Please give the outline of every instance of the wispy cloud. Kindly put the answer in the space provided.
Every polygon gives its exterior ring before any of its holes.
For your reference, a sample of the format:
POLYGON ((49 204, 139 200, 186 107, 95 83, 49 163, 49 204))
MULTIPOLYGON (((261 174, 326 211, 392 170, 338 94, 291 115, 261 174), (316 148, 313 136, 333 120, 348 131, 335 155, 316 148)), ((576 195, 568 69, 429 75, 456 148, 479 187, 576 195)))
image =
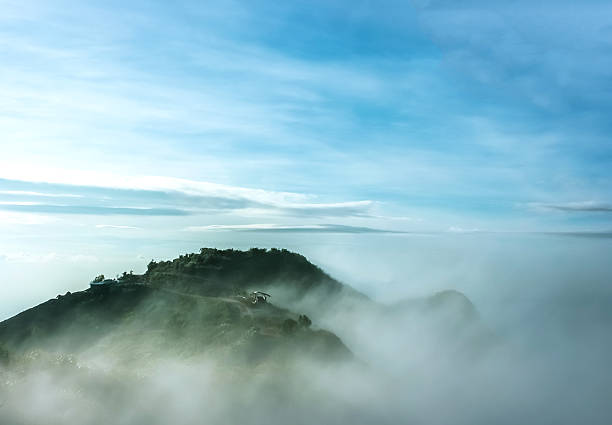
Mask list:
POLYGON ((121 215, 164 216, 179 216, 190 215, 189 211, 177 209, 165 208, 149 208, 143 207, 139 208, 125 207, 108 207, 81 205, 63 205, 41 204, 0 204, 0 209, 11 211, 20 212, 51 214, 99 215, 121 215))
POLYGON ((457 226, 450 226, 447 231, 451 233, 476 233, 481 232, 483 231, 477 228, 465 228, 457 226))
POLYGON ((608 231, 597 231, 572 231, 550 232, 542 232, 540 233, 557 236, 578 237, 583 238, 606 239, 612 238, 612 230, 608 231))
MULTIPOLYGON (((0 186, 19 187, 23 199, 30 191, 37 194, 31 196, 35 201, 21 200, 0 201, 0 209, 12 211, 54 214, 125 215, 177 216, 219 212, 247 213, 257 211, 272 215, 320 217, 367 217, 375 203, 368 200, 340 202, 315 202, 316 195, 290 192, 280 192, 210 183, 206 182, 157 176, 145 177, 128 177, 109 174, 105 175, 75 172, 71 174, 65 171, 63 176, 55 174, 49 178, 50 181, 41 182, 5 179, 0 179, 0 186), (64 199, 62 204, 41 203, 39 193, 53 195, 57 192, 78 193, 74 200, 64 199), (78 181, 83 183, 78 185, 66 183, 78 181)), ((8 190, 9 194, 16 190, 8 190)))
POLYGON ((554 203, 531 203, 530 206, 540 209, 549 210, 553 210, 571 212, 595 212, 612 213, 612 204, 592 201, 582 201, 580 202, 554 203))
POLYGON ((612 180, 609 169, 610 57, 609 4, 587 0, 580 8, 568 2, 519 0, 511 5, 482 0, 457 3, 434 0, 407 2, 383 1, 376 6, 344 0, 278 7, 274 2, 180 2, 180 6, 84 2, 69 8, 55 8, 43 1, 5 3, 0 21, 0 53, 3 58, 0 107, 1 148, 0 175, 7 179, 37 181, 42 185, 13 185, 0 194, 5 201, 39 202, 81 208, 79 214, 101 214, 107 208, 150 208, 202 215, 224 213, 282 221, 277 217, 358 217, 383 220, 385 215, 443 217, 434 227, 442 230, 472 214, 487 227, 500 216, 520 222, 528 210, 510 211, 512 205, 555 194, 552 199, 602 199, 612 180), (162 173, 185 178, 119 176, 124 171, 143 176, 162 173), (106 18, 104 28, 97 25, 101 14, 106 18))
POLYGON ((141 228, 135 226, 121 225, 102 224, 98 224, 94 226, 97 228, 103 229, 107 228, 114 229, 117 229, 136 230, 141 228))
POLYGON ((0 195, 6 195, 18 197, 22 196, 31 197, 41 197, 64 198, 76 198, 83 197, 80 195, 71 194, 55 193, 45 193, 30 191, 8 190, 0 190, 0 195))
POLYGON ((291 215, 327 216, 336 216, 357 217, 362 216, 367 217, 371 208, 373 205, 373 201, 359 201, 355 202, 323 203, 320 204, 312 203, 303 204, 297 203, 293 204, 279 205, 277 208, 291 215))
POLYGON ((293 225, 269 224, 244 224, 242 225, 221 225, 191 226, 186 228, 185 231, 197 232, 220 231, 260 232, 276 232, 299 233, 406 233, 400 231, 386 230, 367 227, 332 224, 293 225))
POLYGON ((456 68, 490 88, 504 90, 504 95, 521 97, 539 108, 557 111, 598 105, 605 108, 596 113, 602 117, 611 106, 610 99, 601 88, 607 86, 611 75, 610 56, 604 53, 612 39, 608 19, 612 9, 608 2, 594 1, 584 1, 578 8, 574 2, 549 0, 539 1, 520 0, 510 3, 482 0, 457 3, 432 0, 419 5, 421 21, 443 50, 448 61, 456 68))

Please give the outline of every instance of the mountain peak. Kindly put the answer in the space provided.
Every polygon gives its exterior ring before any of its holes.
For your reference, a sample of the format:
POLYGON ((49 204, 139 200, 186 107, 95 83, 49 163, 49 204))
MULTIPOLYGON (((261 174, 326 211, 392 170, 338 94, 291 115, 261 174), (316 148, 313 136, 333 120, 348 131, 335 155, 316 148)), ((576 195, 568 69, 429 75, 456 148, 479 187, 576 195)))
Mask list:
POLYGON ((342 290, 343 285, 328 275, 301 255, 284 249, 265 249, 255 248, 245 251, 231 249, 221 250, 213 248, 202 248, 199 253, 189 253, 168 261, 150 262, 146 272, 142 277, 142 281, 154 287, 162 287, 188 293, 212 296, 229 295, 244 291, 254 290, 277 285, 289 286, 299 294, 303 294, 314 288, 322 288, 334 294, 342 290))
POLYGON ((340 292, 343 286, 301 255, 285 250, 256 248, 246 251, 204 248, 198 253, 186 254, 169 261, 151 262, 143 275, 125 273, 116 279, 106 279, 101 275, 94 278, 87 290, 59 296, 0 323, 0 339, 11 351, 22 352, 39 349, 52 352, 65 352, 89 356, 92 350, 126 362, 140 365, 139 359, 147 353, 171 353, 196 357, 204 352, 223 350, 233 354, 227 358, 243 359, 249 362, 295 355, 296 351, 327 359, 345 359, 352 355, 336 335, 321 329, 310 329, 311 321, 307 316, 267 302, 269 294, 260 291, 278 285, 297 294, 304 294, 313 288, 323 288, 326 293, 340 292))

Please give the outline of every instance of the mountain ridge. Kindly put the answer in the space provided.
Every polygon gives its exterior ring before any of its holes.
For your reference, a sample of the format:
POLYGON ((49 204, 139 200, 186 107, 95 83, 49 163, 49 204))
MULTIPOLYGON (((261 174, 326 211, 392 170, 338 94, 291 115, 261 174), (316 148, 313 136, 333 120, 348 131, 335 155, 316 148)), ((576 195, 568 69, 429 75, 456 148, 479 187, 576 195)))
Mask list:
MULTIPOLYGON (((303 352, 318 358, 335 359, 350 359, 352 352, 335 333, 317 327, 319 319, 343 311, 356 320, 367 319, 358 315, 360 310, 387 317, 400 317, 402 308, 411 306, 437 314, 438 310, 449 305, 458 305, 460 316, 443 317, 462 327, 478 317, 468 298, 456 291, 446 291, 421 300, 401 301, 392 305, 380 305, 360 292, 336 280, 301 255, 287 250, 253 248, 247 251, 202 248, 199 253, 186 254, 169 261, 150 262, 145 273, 141 275, 125 272, 116 279, 104 280, 104 276, 98 276, 87 290, 62 295, 24 311, 0 323, 0 348, 19 353, 40 349, 54 352, 75 353, 90 357, 103 353, 137 364, 139 358, 152 357, 155 352, 168 352, 187 357, 213 352, 225 352, 242 361, 253 362, 292 357, 292 353, 303 352), (258 289, 272 292, 272 302, 257 302, 249 297, 249 293, 258 289), (311 320, 303 312, 314 318, 315 326, 311 328, 311 320), (123 347, 120 353, 108 347, 123 347)), ((334 327, 326 318, 321 322, 334 327)))

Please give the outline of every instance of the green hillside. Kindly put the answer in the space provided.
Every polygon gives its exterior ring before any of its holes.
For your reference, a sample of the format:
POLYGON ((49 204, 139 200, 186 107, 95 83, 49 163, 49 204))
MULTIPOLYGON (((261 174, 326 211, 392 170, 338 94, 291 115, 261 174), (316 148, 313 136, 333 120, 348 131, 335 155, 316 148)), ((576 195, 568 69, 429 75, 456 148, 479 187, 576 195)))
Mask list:
POLYGON ((232 250, 219 250, 211 248, 203 248, 200 252, 180 256, 174 260, 149 263, 146 273, 140 278, 150 286, 176 289, 182 292, 210 296, 228 295, 262 286, 268 287, 275 284, 281 284, 294 290, 297 294, 302 295, 316 288, 323 288, 330 294, 340 293, 344 286, 307 260, 304 256, 285 250, 273 249, 269 250, 253 248, 247 251, 232 250))
POLYGON ((183 255, 171 261, 151 262, 143 275, 125 273, 117 279, 107 280, 100 276, 85 290, 57 297, 0 323, 0 360, 5 362, 33 351, 74 355, 83 361, 103 357, 125 366, 141 367, 160 357, 192 358, 212 354, 229 362, 244 364, 277 363, 302 355, 310 358, 333 361, 352 358, 351 352, 335 334, 316 327, 321 324, 330 329, 343 329, 351 341, 358 343, 347 324, 380 323, 381 331, 390 323, 413 322, 418 317, 426 317, 429 323, 434 323, 431 332, 440 332, 450 340, 474 329, 479 337, 483 334, 475 308, 463 294, 455 291, 446 291, 427 298, 401 301, 391 305, 380 304, 332 278, 301 255, 278 249, 222 250, 203 248, 200 253, 183 255), (269 291, 273 297, 267 302, 256 302, 250 293, 258 290, 269 291))

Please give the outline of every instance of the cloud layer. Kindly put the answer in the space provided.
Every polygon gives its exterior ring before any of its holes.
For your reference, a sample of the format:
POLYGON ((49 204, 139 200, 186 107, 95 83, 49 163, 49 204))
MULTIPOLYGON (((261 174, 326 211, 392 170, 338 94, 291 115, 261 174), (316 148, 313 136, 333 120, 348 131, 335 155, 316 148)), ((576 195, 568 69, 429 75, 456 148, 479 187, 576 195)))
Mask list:
POLYGON ((345 225, 331 224, 297 225, 261 224, 248 224, 244 225, 219 225, 197 226, 188 227, 184 230, 195 232, 204 231, 230 231, 253 232, 273 232, 310 233, 404 233, 406 232, 377 229, 366 227, 349 226, 345 225))
MULTIPOLYGON (((373 206, 373 201, 327 202, 317 202, 314 195, 244 188, 183 179, 157 177, 125 178, 118 179, 115 175, 97 179, 95 185, 79 185, 69 184, 57 178, 53 181, 40 182, 0 179, 0 188, 9 188, 0 192, 0 209, 15 212, 50 214, 113 215, 175 216, 204 214, 214 212, 233 213, 246 213, 260 215, 303 217, 367 217, 373 206), (54 203, 47 202, 52 198, 54 203)), ((88 181, 76 174, 69 181, 88 181)))
POLYGON ((553 203, 532 204, 534 207, 552 210, 555 210, 569 212, 599 212, 608 213, 612 212, 612 204, 590 201, 585 201, 581 202, 553 203))

